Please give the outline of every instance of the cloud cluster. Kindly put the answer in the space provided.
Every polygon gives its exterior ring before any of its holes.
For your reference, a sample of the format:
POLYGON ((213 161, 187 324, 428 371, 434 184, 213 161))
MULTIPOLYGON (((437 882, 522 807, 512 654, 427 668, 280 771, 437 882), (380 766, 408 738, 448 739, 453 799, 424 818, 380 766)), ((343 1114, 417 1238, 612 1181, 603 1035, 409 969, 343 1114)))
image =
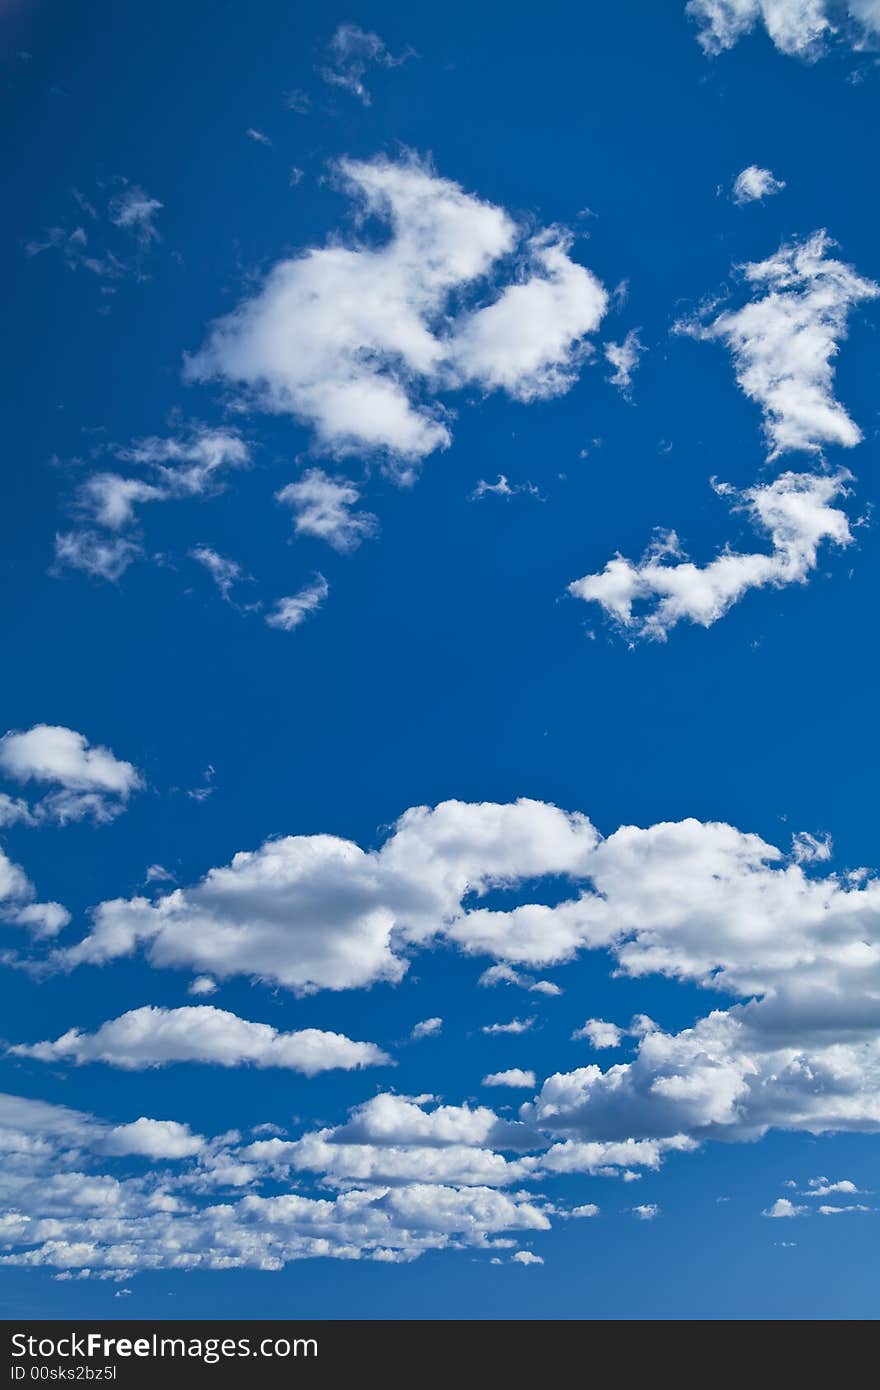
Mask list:
POLYGON ((317 447, 333 457, 378 451, 401 477, 411 477, 413 466, 430 453, 449 444, 452 435, 438 394, 471 385, 527 402, 568 390, 606 308, 607 295, 593 274, 571 259, 569 236, 557 228, 527 235, 503 210, 472 195, 413 157, 401 160, 340 161, 336 173, 362 221, 372 217, 391 227, 386 242, 341 237, 277 263, 256 293, 213 326, 202 349, 186 363, 186 375, 194 380, 220 379, 243 390, 264 410, 291 414, 312 429, 317 447), (486 285, 489 275, 508 282, 499 292, 486 285))
POLYGON ((24 732, 10 731, 0 739, 0 772, 20 783, 48 784, 53 789, 31 806, 17 799, 4 798, 0 807, 7 824, 11 817, 32 825, 51 820, 63 824, 90 818, 96 823, 106 823, 124 811, 131 794, 143 786, 143 777, 132 764, 119 759, 106 747, 90 744, 83 734, 62 726, 39 724, 24 732))
POLYGON ((224 470, 246 467, 250 460, 250 449, 238 431, 195 426, 190 431, 166 438, 150 437, 113 451, 120 461, 147 470, 147 479, 107 470, 90 475, 78 490, 75 507, 83 523, 78 528, 56 535, 55 554, 56 570, 73 568, 114 583, 143 552, 135 526, 138 508, 144 504, 204 496, 218 488, 224 470))
POLYGON ((600 571, 572 582, 567 589, 575 598, 598 603, 619 628, 641 638, 664 640, 675 625, 684 619, 707 628, 717 621, 750 590, 768 587, 776 589, 795 583, 805 584, 817 565, 820 545, 824 542, 846 547, 852 538, 846 513, 830 504, 844 493, 850 475, 842 470, 834 474, 783 474, 774 481, 737 492, 728 486, 715 483, 716 492, 733 500, 735 508, 747 514, 757 530, 769 536, 770 552, 741 552, 726 548, 707 565, 699 566, 685 558, 675 532, 661 534, 637 563, 618 554, 600 571))
POLYGON ((874 44, 880 37, 880 8, 875 0, 688 0, 686 11, 699 27, 697 40, 708 55, 716 55, 731 48, 743 37, 762 24, 775 47, 783 53, 813 62, 822 56, 831 40, 838 36, 857 49, 874 44))

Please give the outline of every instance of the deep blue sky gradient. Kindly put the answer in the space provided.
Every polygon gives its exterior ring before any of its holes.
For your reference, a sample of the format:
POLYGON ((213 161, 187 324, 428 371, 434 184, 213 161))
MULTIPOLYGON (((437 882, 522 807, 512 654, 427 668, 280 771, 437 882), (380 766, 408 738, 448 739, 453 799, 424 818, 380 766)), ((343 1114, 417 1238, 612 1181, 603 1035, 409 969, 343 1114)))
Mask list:
MULTIPOLYGON (((148 863, 163 862, 185 883, 272 834, 331 832, 371 845, 406 807, 452 797, 500 801, 527 795, 588 813, 602 831, 686 816, 725 820, 785 847, 795 829, 833 834, 836 867, 877 866, 876 609, 880 547, 869 525, 846 553, 825 550, 810 585, 750 595, 709 631, 682 625, 667 643, 628 647, 564 587, 620 551, 637 557, 657 525, 674 526, 696 561, 752 533, 709 488, 710 475, 743 486, 766 474, 757 409, 737 391, 726 350, 669 334, 675 319, 729 281, 731 264, 769 255, 783 239, 825 226, 862 275, 880 278, 874 157, 878 77, 851 83, 852 54, 808 66, 784 57, 760 34, 710 63, 677 3, 357 5, 95 2, 88 5, 18 4, 2 9, 5 189, 2 237, 4 498, 0 523, 3 729, 65 723, 144 769, 150 788, 111 826, 7 831, 3 844, 48 896, 71 907, 76 936, 92 903, 139 890, 148 863), (181 383, 182 357, 275 259, 347 225, 347 202, 326 178, 328 160, 406 148, 430 153, 439 172, 514 213, 582 231, 574 252, 610 289, 626 278, 630 293, 602 327, 613 338, 638 325, 647 347, 630 404, 607 385, 598 360, 565 397, 535 405, 457 397, 453 447, 429 458, 415 487, 399 489, 374 469, 364 487, 382 537, 345 557, 310 539, 290 544, 290 515, 271 500, 309 450, 309 433, 282 416, 241 420, 256 461, 218 496, 143 510, 146 547, 167 563, 134 565, 117 586, 49 575, 54 531, 68 525, 71 494, 99 445, 164 432, 175 419, 224 420, 222 391, 181 383), (76 215, 70 189, 103 198, 122 175, 164 203, 144 280, 122 280, 106 311, 98 280, 49 251, 28 259, 23 246, 76 215), (319 568, 331 583, 325 609, 292 635, 225 606, 187 550, 203 541, 255 575, 254 597, 294 592, 319 568), (342 19, 379 32, 393 52, 416 50, 404 66, 371 74, 368 108, 316 77, 322 46, 342 19), (767 204, 734 208, 725 190, 749 163, 769 166, 788 186, 767 204), (467 500, 476 481, 535 482, 545 498, 467 500), (313 98, 307 116, 285 109, 281 94, 298 87, 313 98), (202 803, 185 796, 211 764, 217 789, 202 803), (247 126, 266 132, 271 148, 246 138, 247 126)), ((58 1316, 875 1317, 876 1219, 787 1223, 759 1216, 786 1180, 830 1171, 876 1187, 876 1140, 781 1135, 677 1157, 633 1186, 583 1177, 554 1183, 553 1194, 603 1206, 598 1220, 560 1223, 539 1242, 544 1268, 492 1267, 469 1251, 427 1255, 411 1266, 309 1261, 273 1274, 140 1274, 120 1307, 111 1284, 56 1284, 45 1271, 0 1270, 0 1314, 58 1316), (660 1203, 662 1218, 642 1224, 621 1213, 632 1201, 660 1203)), ((335 1123, 381 1084, 463 1100, 497 1066, 576 1067, 586 1054, 568 1035, 589 1014, 620 1019, 644 1010, 668 1028, 687 1026, 716 1000, 663 980, 615 980, 600 954, 548 975, 566 988, 559 1000, 474 988, 483 962, 423 951, 402 984, 301 1000, 233 980, 211 1002, 280 1027, 327 1026, 390 1045, 433 1013, 447 1020, 442 1038, 399 1049, 396 1071, 304 1077, 181 1066, 132 1075, 97 1066, 65 1070, 3 1059, 0 1086, 123 1120, 160 1113, 208 1133, 267 1120, 335 1123), (484 1038, 480 1024, 538 1007, 542 1026, 523 1038, 484 1038)), ((30 1042, 149 1003, 185 1004, 187 976, 124 961, 64 978, 6 977, 3 1036, 30 1042)), ((836 393, 867 436, 852 458, 855 516, 877 503, 877 313, 868 305, 839 355, 836 393)))

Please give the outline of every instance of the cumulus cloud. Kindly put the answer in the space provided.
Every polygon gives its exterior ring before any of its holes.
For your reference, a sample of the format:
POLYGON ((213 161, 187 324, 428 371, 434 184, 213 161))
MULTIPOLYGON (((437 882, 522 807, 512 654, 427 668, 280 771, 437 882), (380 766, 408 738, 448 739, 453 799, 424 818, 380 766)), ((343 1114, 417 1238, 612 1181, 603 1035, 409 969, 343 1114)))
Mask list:
POLYGON ((36 892, 34 886, 23 869, 15 863, 0 848, 0 921, 27 928, 37 939, 55 937, 71 920, 69 912, 57 902, 35 902, 36 892))
POLYGON ((404 480, 420 460, 452 439, 438 393, 471 384, 527 402, 568 390, 608 303, 606 293, 590 271, 571 260, 569 237, 559 228, 527 236, 502 209, 480 200, 412 157, 397 162, 341 160, 336 173, 362 219, 367 214, 391 226, 384 244, 342 237, 276 264, 255 294, 213 326, 202 349, 185 364, 190 380, 222 379, 244 390, 261 409, 290 414, 312 428, 317 448, 334 457, 378 451, 404 480), (486 280, 509 282, 486 303, 486 280))
POLYGON ((443 1024, 442 1018, 438 1017, 432 1017, 416 1023, 413 1028, 410 1036, 413 1041, 418 1041, 428 1037, 438 1036, 442 1032, 443 1024))
POLYGON ((346 553, 356 549, 363 539, 374 536, 378 527, 377 517, 368 512, 356 512, 352 510, 360 499, 360 490, 355 484, 344 478, 330 476, 320 468, 310 468, 298 482, 288 484, 276 494, 276 499, 294 511, 294 530, 296 534, 324 540, 339 552, 346 553))
POLYGON ((483 987, 491 987, 501 984, 510 984, 547 997, 557 997, 563 993, 562 988, 553 982, 542 979, 537 980, 504 962, 489 967, 481 973, 477 983, 483 987))
POLYGON ((782 191, 786 186, 784 181, 776 179, 770 170, 754 165, 745 167, 737 176, 732 187, 732 197, 735 204, 741 205, 760 200, 782 191))
POLYGON ((321 606, 329 593, 329 585, 323 575, 318 573, 310 584, 305 585, 294 595, 280 598, 266 617, 266 622, 269 626, 285 631, 292 631, 301 625, 314 612, 321 606))
POLYGON ((84 735, 65 727, 39 724, 24 732, 9 731, 0 741, 0 772, 21 783, 35 782, 53 785, 58 789, 47 794, 31 808, 30 815, 36 821, 51 819, 63 824, 87 818, 99 823, 108 822, 123 811, 132 792, 144 786, 142 776, 132 764, 119 759, 107 748, 90 744, 84 735))
POLYGON ((332 1068, 348 1070, 391 1063, 386 1053, 372 1043, 356 1042, 341 1034, 312 1028, 284 1033, 267 1024, 252 1022, 212 1006, 199 1005, 173 1009, 145 1006, 106 1022, 92 1035, 73 1028, 54 1041, 10 1047, 11 1054, 48 1062, 69 1060, 79 1065, 97 1061, 128 1070, 139 1070, 181 1062, 198 1062, 231 1067, 250 1065, 260 1068, 274 1067, 290 1069, 311 1077, 332 1068))
POLYGON ((686 11, 698 26, 698 41, 706 53, 713 56, 731 48, 743 37, 762 25, 777 49, 785 54, 813 62, 822 56, 831 40, 838 38, 856 48, 876 41, 880 35, 880 11, 875 0, 688 0, 686 11))
POLYGON ((783 474, 773 482, 738 491, 726 485, 714 483, 715 490, 748 516, 756 530, 767 535, 773 548, 768 552, 741 552, 726 548, 704 567, 687 560, 674 532, 661 533, 637 563, 618 554, 600 571, 572 582, 567 589, 575 598, 597 602, 620 629, 642 638, 664 640, 675 625, 684 619, 707 628, 719 620, 752 589, 784 587, 794 583, 805 584, 817 565, 820 545, 826 541, 842 547, 853 540, 845 512, 831 505, 845 491, 850 475, 843 470, 833 474, 783 474))
POLYGON ((511 1262, 523 1265, 543 1265, 544 1261, 542 1257, 536 1255, 532 1252, 527 1250, 518 1250, 511 1257, 511 1262))
MULTIPOLYGON (((620 829, 603 839, 587 817, 540 802, 524 800, 511 804, 447 802, 406 811, 378 849, 366 851, 350 841, 323 834, 269 840, 259 850, 237 854, 226 868, 212 869, 200 883, 159 896, 104 902, 95 910, 91 933, 57 958, 60 965, 108 961, 144 949, 155 966, 186 968, 218 978, 239 974, 271 980, 295 989, 348 988, 402 978, 411 948, 444 939, 470 954, 482 954, 515 968, 568 961, 583 949, 609 949, 623 972, 635 976, 658 972, 742 996, 774 993, 775 1027, 785 1032, 785 1009, 778 1001, 810 983, 831 1021, 834 998, 850 1000, 843 1017, 855 1028, 854 983, 864 969, 866 1005, 880 906, 877 881, 869 876, 842 877, 785 855, 778 847, 729 825, 694 820, 620 829), (478 899, 492 888, 514 889, 544 878, 569 882, 573 889, 554 902, 522 901, 508 909, 482 907, 478 899)), ((651 1033, 650 1020, 637 1019, 631 1032, 651 1033)))
POLYGON ((536 1085, 536 1077, 534 1071, 512 1068, 484 1076, 481 1085, 488 1087, 501 1087, 520 1088, 534 1090, 536 1085))
POLYGON ((856 446, 863 434, 834 396, 834 358, 847 334, 848 316, 855 306, 880 294, 878 286, 829 254, 834 244, 825 231, 817 231, 804 240, 786 243, 769 259, 744 265, 740 271, 752 294, 752 300, 737 310, 724 310, 708 323, 697 317, 679 323, 676 329, 701 340, 723 342, 732 353, 737 381, 744 393, 761 407, 771 459, 790 451, 820 451, 827 445, 856 446))
POLYGON ((391 53, 379 35, 371 31, 366 31, 354 24, 345 23, 338 26, 328 45, 327 61, 320 71, 320 75, 325 82, 349 92, 356 97, 366 106, 370 105, 371 97, 364 80, 370 67, 397 67, 410 56, 409 51, 397 58, 391 53))
POLYGON ((766 1217, 777 1219, 784 1219, 793 1218, 804 1214, 808 1209, 803 1206, 797 1206, 786 1198, 778 1198, 772 1205, 761 1213, 766 1217))
POLYGON ((624 1035, 624 1031, 612 1023, 606 1021, 592 1018, 587 1020, 583 1026, 572 1033, 572 1040, 588 1040, 593 1048, 601 1050, 619 1047, 624 1035))

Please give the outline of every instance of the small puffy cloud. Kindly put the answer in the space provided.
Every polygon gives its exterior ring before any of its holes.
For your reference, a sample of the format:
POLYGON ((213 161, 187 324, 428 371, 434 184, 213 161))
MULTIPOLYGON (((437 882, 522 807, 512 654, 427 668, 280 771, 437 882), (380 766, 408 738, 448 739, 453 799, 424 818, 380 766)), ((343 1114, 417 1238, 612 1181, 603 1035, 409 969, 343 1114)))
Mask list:
POLYGON ((819 452, 827 445, 856 446, 862 439, 861 432, 834 395, 834 361, 841 342, 846 338, 849 314, 860 303, 880 295, 880 288, 829 253, 834 244, 826 231, 818 231, 803 240, 786 243, 770 258, 741 267, 742 277, 752 293, 751 300, 738 310, 725 309, 707 323, 699 316, 676 324, 676 330, 703 341, 721 341, 732 353, 737 382, 745 395, 761 407, 771 460, 791 450, 819 452))
POLYGON ((325 82, 343 89, 356 97, 366 106, 370 105, 371 97, 364 80, 370 67, 394 67, 405 61, 409 53, 396 57, 390 53, 385 43, 378 34, 363 29, 353 23, 345 23, 338 26, 328 45, 327 61, 320 71, 320 75, 325 82))
POLYGON ((865 1204, 853 1204, 845 1207, 833 1205, 825 1204, 819 1206, 818 1213, 823 1216, 828 1216, 842 1214, 853 1214, 866 1213, 874 1210, 865 1204))
POLYGON ((277 500, 293 510, 295 535, 313 537, 325 541, 342 554, 351 552, 365 539, 376 534, 378 526, 377 518, 372 513, 352 511, 360 499, 360 489, 347 479, 329 475, 320 468, 310 468, 299 481, 287 485, 276 494, 277 500))
POLYGON ((587 1020, 582 1027, 572 1032, 572 1040, 588 1040, 594 1049, 607 1049, 619 1047, 625 1032, 614 1024, 606 1021, 592 1018, 587 1020))
POLYGON ((485 1034, 492 1035, 502 1034, 519 1035, 532 1029, 535 1021, 533 1017, 525 1019, 515 1018, 507 1023, 495 1023, 483 1026, 481 1031, 485 1034))
POLYGON ((187 992, 191 995, 199 997, 211 995, 217 991, 217 983, 209 976, 197 976, 192 981, 188 987, 187 992))
POLYGON ((745 167, 737 176, 732 187, 732 197, 735 204, 742 205, 756 201, 761 201, 768 196, 781 192, 786 186, 784 181, 776 179, 770 170, 754 165, 745 167))
POLYGON ((143 778, 132 764, 119 759, 106 747, 90 745, 84 735, 65 727, 40 724, 24 732, 8 732, 0 741, 0 771, 21 783, 35 782, 53 784, 60 789, 48 794, 31 809, 36 820, 53 819, 61 824, 90 817, 99 823, 111 820, 123 810, 131 793, 143 786, 143 778))
POLYGON ((203 348, 186 362, 186 376, 198 380, 219 378, 241 388, 260 409, 291 414, 312 428, 318 448, 334 457, 380 453, 401 480, 409 480, 421 459, 450 443, 449 415, 438 399, 441 393, 472 385, 526 402, 559 394, 570 388, 589 349, 587 340, 604 315, 608 297, 595 276, 570 258, 570 237, 559 228, 528 236, 502 209, 482 201, 412 157, 400 160, 340 161, 336 174, 359 214, 372 216, 391 227, 384 244, 338 237, 276 264, 253 296, 212 326, 203 348))
POLYGON ((141 1117, 132 1123, 113 1127, 107 1131, 103 1141, 103 1148, 108 1153, 118 1155, 135 1155, 153 1159, 174 1159, 191 1157, 203 1149, 205 1142, 203 1137, 192 1132, 187 1124, 169 1120, 159 1120, 141 1117))
POLYGON ((544 1261, 542 1257, 536 1255, 532 1252, 527 1250, 520 1250, 511 1255, 511 1262, 523 1265, 543 1265, 544 1261))
POLYGON ((634 1217, 641 1221, 651 1221, 657 1218, 660 1213, 660 1209, 657 1204, 650 1203, 635 1206, 631 1208, 631 1212, 634 1217))
POLYGON ((487 1087, 504 1087, 534 1090, 536 1086, 536 1077, 534 1071, 514 1068, 490 1074, 483 1077, 481 1084, 487 1087))
POLYGON ((443 1024, 442 1018, 438 1017, 432 1017, 416 1023, 411 1032, 410 1036, 413 1041, 418 1041, 425 1038, 438 1036, 442 1032, 443 1024))
POLYGON ((570 1216, 577 1219, 593 1218, 600 1215, 600 1208, 595 1204, 590 1203, 581 1205, 574 1208, 569 1212, 570 1216))
POLYGON ((92 1035, 73 1028, 55 1041, 10 1047, 11 1054, 51 1062, 68 1060, 80 1065, 96 1061, 129 1070, 139 1070, 183 1062, 213 1064, 228 1067, 250 1065, 260 1068, 274 1067, 291 1069, 310 1077, 331 1069, 349 1070, 390 1063, 386 1054, 373 1043, 356 1042, 343 1035, 311 1028, 285 1034, 268 1025, 245 1020, 230 1012, 206 1004, 173 1009, 148 1006, 134 1010, 105 1023, 92 1035))
POLYGON ((112 530, 118 530, 132 523, 135 518, 135 505, 162 499, 165 495, 161 489, 140 479, 130 478, 111 472, 92 474, 81 487, 78 498, 80 508, 91 515, 96 523, 112 530))
POLYGON ((641 355, 647 350, 640 340, 638 330, 629 330, 621 344, 610 342, 605 345, 604 352, 607 361, 614 370, 608 379, 611 384, 619 388, 626 397, 630 393, 633 374, 639 365, 641 355))
POLYGON ((285 631, 295 630, 313 613, 320 607, 329 594, 329 585, 323 575, 317 574, 313 581, 299 590, 295 595, 279 598, 274 607, 266 616, 266 622, 269 626, 285 631))
POLYGON ((620 629, 642 638, 664 641, 673 627, 683 619, 707 628, 716 622, 751 589, 806 583, 818 562, 819 547, 824 541, 843 547, 853 540, 845 513, 830 504, 845 491, 850 475, 842 471, 835 474, 783 474, 774 481, 738 492, 726 485, 714 484, 716 492, 731 499, 734 508, 745 513, 757 530, 768 535, 772 549, 768 552, 738 552, 727 548, 705 566, 698 566, 684 556, 675 533, 662 534, 637 563, 617 554, 601 571, 572 582, 567 589, 576 598, 598 603, 620 629))
POLYGON ((809 1208, 802 1206, 796 1206, 789 1198, 778 1198, 773 1204, 761 1213, 766 1217, 777 1219, 784 1219, 793 1218, 805 1214, 809 1208))

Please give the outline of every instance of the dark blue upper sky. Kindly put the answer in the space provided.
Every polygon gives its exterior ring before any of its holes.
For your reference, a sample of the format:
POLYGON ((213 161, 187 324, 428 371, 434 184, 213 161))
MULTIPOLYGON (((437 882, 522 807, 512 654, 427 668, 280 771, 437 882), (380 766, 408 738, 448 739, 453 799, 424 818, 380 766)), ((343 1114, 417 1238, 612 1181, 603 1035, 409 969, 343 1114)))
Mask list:
MULTIPOLYGON (((750 299, 738 270, 827 228, 831 255, 869 281, 880 278, 872 156, 878 82, 870 52, 837 35, 815 61, 779 50, 761 24, 715 57, 704 53, 683 3, 397 6, 211 3, 66 6, 22 1, 2 7, 6 212, 2 234, 5 499, 0 518, 5 666, 0 732, 50 725, 77 731, 140 770, 141 786, 108 823, 17 822, 0 832, 7 857, 73 919, 49 949, 85 938, 95 904, 173 889, 144 877, 158 863, 183 887, 273 837, 326 833, 377 850, 405 809, 445 801, 510 803, 521 796, 587 814, 600 833, 685 819, 726 822, 788 852, 793 831, 833 837, 833 861, 805 867, 807 878, 876 865, 876 605, 877 303, 856 304, 837 338, 832 394, 864 436, 859 446, 770 457, 759 402, 738 388, 730 347, 672 331, 677 321, 750 299), (191 380, 183 371, 217 319, 256 295, 276 262, 331 241, 375 249, 389 234, 380 218, 358 219, 333 167, 340 158, 407 165, 409 155, 532 232, 570 228, 570 254, 612 297, 567 390, 528 401, 472 380, 413 385, 413 400, 449 412, 450 447, 425 455, 410 486, 396 482, 381 451, 323 449, 308 418, 269 409, 230 379, 191 380), (662 641, 644 640, 566 590, 619 553, 637 563, 656 528, 673 529, 698 567, 723 550, 769 553, 771 542, 709 479, 746 489, 771 485, 786 469, 816 477, 847 467, 850 545, 822 544, 803 581, 751 589, 708 627, 684 619, 662 641), (222 429, 240 433, 251 459, 214 485, 143 506, 121 532, 141 553, 114 581, 58 561, 55 535, 93 530, 81 488, 97 472, 157 480, 129 456, 134 442, 222 429), (347 553, 294 528, 276 493, 312 468, 353 481, 378 533, 347 553), (384 41, 362 76, 371 100, 321 75, 343 22, 384 41), (287 632, 265 621, 276 602, 313 584, 320 574, 330 592, 301 625, 287 632), (613 387, 603 349, 635 328, 644 347, 628 393, 613 387), (735 176, 753 164, 785 182, 782 191, 739 205, 730 194, 735 176), (241 567, 228 600, 191 552, 200 546, 241 567), (126 226, 122 209, 133 188, 162 207, 126 226), (503 474, 514 493, 472 495, 503 474)), ((3 1315, 471 1317, 872 1317, 873 1213, 820 1217, 802 1191, 818 1175, 876 1188, 875 1120, 866 1113, 818 1135, 778 1118, 706 1138, 632 1182, 582 1171, 515 1185, 541 1206, 599 1205, 600 1216, 520 1232, 508 1248, 455 1237, 409 1265, 365 1259, 296 1258, 279 1269, 178 1270, 123 1261, 121 1280, 52 1278, 77 1263, 0 1267, 3 1315), (813 1213, 778 1221, 761 1214, 785 1196, 813 1213), (534 1251, 543 1266, 511 1263, 513 1249, 534 1251)), ((476 982, 492 958, 435 944, 414 948, 403 980, 298 996, 259 971, 232 973, 209 998, 186 993, 196 967, 158 968, 143 953, 49 973, 27 967, 48 948, 9 921, 3 1038, 17 1045, 95 1029, 133 1008, 210 1005, 282 1030, 327 1029, 383 1047, 396 1069, 320 1073, 184 1062, 147 1070, 4 1055, 0 1090, 72 1108, 113 1127, 156 1116, 210 1137, 271 1122, 292 1137, 337 1124, 379 1090, 492 1107, 510 1119, 535 1090, 483 1089, 481 1077, 511 1067, 548 1075, 630 1060, 636 1042, 608 1054, 570 1037, 589 1017, 625 1023, 642 1012, 670 1035, 773 986, 755 983, 709 991, 687 970, 614 976, 619 960, 601 948, 532 971, 565 991, 557 997, 476 982), (480 1032, 516 1015, 536 1022, 520 1036, 480 1032), (443 1032, 410 1044, 414 1023, 437 1016, 443 1032)), ((551 869, 487 900, 491 907, 571 897, 571 882, 551 869)), ((334 1199, 314 1171, 268 1177, 259 1191, 334 1199)), ((88 1169, 149 1182, 146 1157, 100 1156, 88 1169)), ((194 1183, 179 1197, 197 1212, 245 1193, 194 1183)), ((525 271, 498 265, 482 290, 483 302, 525 271)), ((33 802, 47 788, 9 775, 0 789, 33 802)), ((443 311, 450 324, 476 302, 456 292, 443 311)))

